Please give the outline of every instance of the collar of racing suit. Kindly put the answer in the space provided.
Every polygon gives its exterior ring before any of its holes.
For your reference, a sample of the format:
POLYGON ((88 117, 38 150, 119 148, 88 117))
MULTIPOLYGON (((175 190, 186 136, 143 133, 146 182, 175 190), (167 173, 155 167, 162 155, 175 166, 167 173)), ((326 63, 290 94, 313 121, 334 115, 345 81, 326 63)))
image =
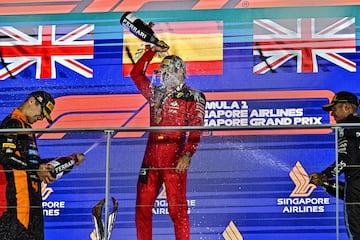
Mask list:
POLYGON ((338 122, 341 123, 355 123, 360 122, 360 114, 358 112, 354 112, 356 113, 353 113, 347 116, 344 120, 338 122))
POLYGON ((21 121, 22 122, 26 123, 24 124, 29 124, 29 123, 25 115, 17 108, 12 112, 12 117, 21 121))

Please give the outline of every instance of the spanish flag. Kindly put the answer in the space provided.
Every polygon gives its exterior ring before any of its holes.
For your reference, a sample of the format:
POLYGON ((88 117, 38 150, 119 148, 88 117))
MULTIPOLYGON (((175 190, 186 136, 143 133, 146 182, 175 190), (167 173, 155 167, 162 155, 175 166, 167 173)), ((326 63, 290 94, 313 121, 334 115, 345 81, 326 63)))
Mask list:
MULTIPOLYGON (((187 75, 198 75, 223 74, 223 21, 193 21, 191 22, 177 22, 155 23, 153 29, 158 39, 165 41, 170 47, 169 51, 154 58, 148 68, 148 73, 150 76, 154 69, 157 69, 162 59, 167 54, 174 54, 179 56, 185 61, 187 69, 187 75)), ((123 76, 129 76, 132 67, 132 63, 125 50, 125 47, 128 47, 135 61, 140 58, 144 51, 147 43, 142 42, 133 35, 126 29, 124 29, 123 70, 123 76)))

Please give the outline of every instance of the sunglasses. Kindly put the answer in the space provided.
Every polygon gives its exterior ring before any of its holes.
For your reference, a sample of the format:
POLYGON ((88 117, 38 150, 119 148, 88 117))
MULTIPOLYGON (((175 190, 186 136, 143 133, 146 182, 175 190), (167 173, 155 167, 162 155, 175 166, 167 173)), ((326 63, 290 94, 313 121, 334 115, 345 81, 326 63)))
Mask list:
POLYGON ((44 118, 45 117, 44 112, 44 108, 42 104, 38 98, 36 97, 35 96, 36 101, 41 107, 42 111, 41 112, 41 117, 44 118))

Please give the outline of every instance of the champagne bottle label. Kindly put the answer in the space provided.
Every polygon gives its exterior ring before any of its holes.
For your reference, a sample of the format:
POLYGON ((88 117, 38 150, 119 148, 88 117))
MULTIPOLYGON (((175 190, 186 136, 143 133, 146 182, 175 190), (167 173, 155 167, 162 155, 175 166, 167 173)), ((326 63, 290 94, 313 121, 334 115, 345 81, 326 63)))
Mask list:
POLYGON ((159 41, 156 37, 153 30, 152 31, 151 27, 133 13, 131 12, 127 12, 121 17, 120 22, 124 27, 128 28, 131 33, 141 40, 147 42, 155 44, 157 44, 159 41))
MULTIPOLYGON (((337 189, 336 181, 334 180, 328 180, 324 182, 323 182, 322 186, 325 190, 327 192, 331 195, 335 197, 336 195, 336 187, 337 189)), ((339 181, 338 184, 338 191, 339 197, 340 199, 344 199, 344 187, 345 187, 343 182, 339 181)))
POLYGON ((48 163, 49 164, 50 164, 54 167, 52 171, 51 172, 52 176, 57 179, 61 178, 63 175, 71 171, 71 170, 74 166, 76 162, 76 160, 71 156, 63 156, 65 157, 60 157, 53 160, 48 163))

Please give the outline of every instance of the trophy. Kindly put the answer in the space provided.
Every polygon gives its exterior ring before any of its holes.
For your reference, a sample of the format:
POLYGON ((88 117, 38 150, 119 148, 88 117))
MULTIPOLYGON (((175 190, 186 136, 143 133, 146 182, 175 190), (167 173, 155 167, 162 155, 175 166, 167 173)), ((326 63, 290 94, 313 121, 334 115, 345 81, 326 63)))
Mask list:
POLYGON ((113 197, 112 196, 113 207, 112 212, 109 214, 107 224, 107 229, 105 229, 104 222, 102 217, 102 213, 103 207, 105 203, 105 199, 102 200, 97 203, 92 209, 92 217, 95 227, 96 240, 106 240, 110 240, 112 229, 113 231, 114 223, 115 223, 118 209, 118 201, 113 197), (105 239, 105 231, 107 231, 107 238, 105 239))

